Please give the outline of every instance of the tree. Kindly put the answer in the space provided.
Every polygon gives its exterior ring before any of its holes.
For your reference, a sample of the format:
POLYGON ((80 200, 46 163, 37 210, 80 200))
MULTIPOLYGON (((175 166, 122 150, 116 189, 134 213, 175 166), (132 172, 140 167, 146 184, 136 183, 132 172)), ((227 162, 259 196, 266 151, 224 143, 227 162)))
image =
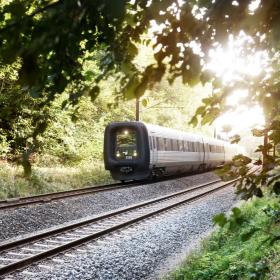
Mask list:
MULTIPOLYGON (((79 0, 37 1, 14 0, 1 7, 0 26, 1 45, 0 60, 4 63, 11 63, 18 60, 21 64, 18 83, 33 97, 46 96, 46 103, 68 87, 72 89, 69 99, 74 105, 82 94, 89 94, 93 101, 99 93, 99 82, 110 75, 116 78, 116 92, 129 98, 142 96, 146 89, 151 87, 166 74, 171 84, 178 77, 182 77, 183 83, 193 85, 199 82, 212 82, 214 95, 203 99, 204 105, 197 109, 196 115, 191 122, 196 125, 200 117, 202 124, 212 123, 222 112, 233 109, 225 104, 225 99, 235 86, 246 87, 249 91, 248 104, 260 104, 264 109, 267 123, 263 129, 253 131, 258 136, 268 135, 269 140, 259 147, 264 159, 262 178, 247 177, 243 180, 254 185, 255 193, 260 192, 259 186, 267 180, 269 166, 278 164, 278 158, 270 155, 271 147, 280 143, 279 88, 279 43, 280 5, 278 0, 255 1, 247 0, 226 1, 222 0, 211 1, 207 0, 171 1, 167 0, 149 1, 143 0, 133 1, 119 0, 113 1, 105 0, 101 1, 79 0), (242 33, 250 38, 240 54, 244 57, 258 49, 265 50, 268 54, 271 71, 270 76, 264 69, 254 78, 245 74, 241 75, 238 80, 225 84, 212 72, 205 69, 205 65, 209 57, 209 49, 224 46, 230 37, 237 38, 242 33), (152 21, 156 22, 159 30, 155 32, 154 55, 156 62, 149 65, 143 70, 137 68, 133 62, 137 52, 136 44, 141 41, 141 37, 148 29, 152 21), (94 59, 99 72, 83 72, 83 62, 94 59), (102 56, 96 58, 92 53, 97 50, 102 52, 102 56), (84 82, 90 80, 90 85, 84 82)), ((249 160, 239 158, 235 159, 237 166, 249 160)), ((245 175, 243 166, 239 173, 245 175)))

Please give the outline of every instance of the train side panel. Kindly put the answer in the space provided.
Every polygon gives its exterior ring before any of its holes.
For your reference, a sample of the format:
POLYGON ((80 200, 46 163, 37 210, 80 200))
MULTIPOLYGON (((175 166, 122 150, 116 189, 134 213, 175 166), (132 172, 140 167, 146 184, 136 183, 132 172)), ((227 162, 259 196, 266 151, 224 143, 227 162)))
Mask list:
POLYGON ((152 170, 167 174, 185 172, 189 171, 198 170, 203 163, 204 156, 203 143, 202 137, 193 137, 187 133, 179 132, 175 130, 151 125, 147 125, 147 128, 151 145, 150 146, 150 167, 152 170), (197 151, 191 151, 189 146, 187 147, 186 143, 195 143, 196 147, 193 144, 193 149, 196 148, 197 151), (174 142, 176 145, 175 150, 173 146, 174 142), (168 146, 172 146, 169 149, 168 146))

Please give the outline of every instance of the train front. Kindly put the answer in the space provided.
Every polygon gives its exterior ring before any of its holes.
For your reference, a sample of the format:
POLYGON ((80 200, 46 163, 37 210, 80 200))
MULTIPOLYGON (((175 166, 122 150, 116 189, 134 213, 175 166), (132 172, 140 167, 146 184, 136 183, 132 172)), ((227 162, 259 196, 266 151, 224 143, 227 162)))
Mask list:
POLYGON ((146 178, 150 175, 149 162, 150 164, 150 154, 147 127, 142 122, 115 122, 108 125, 105 130, 104 141, 104 157, 105 169, 110 170, 112 177, 116 180, 126 181, 129 180, 138 180, 146 178))

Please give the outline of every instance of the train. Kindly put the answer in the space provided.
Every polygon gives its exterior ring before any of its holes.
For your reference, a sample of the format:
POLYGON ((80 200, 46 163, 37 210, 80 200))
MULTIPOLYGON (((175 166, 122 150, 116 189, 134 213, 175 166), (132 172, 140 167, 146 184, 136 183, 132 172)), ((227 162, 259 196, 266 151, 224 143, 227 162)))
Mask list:
POLYGON ((243 153, 242 147, 236 144, 230 144, 229 142, 214 138, 207 137, 194 134, 160 126, 137 121, 128 121, 124 122, 114 122, 107 125, 105 129, 104 138, 104 159, 105 169, 110 171, 113 179, 121 181, 140 180, 146 179, 152 177, 156 177, 186 173, 200 172, 207 171, 222 165, 231 160, 233 156, 243 153))

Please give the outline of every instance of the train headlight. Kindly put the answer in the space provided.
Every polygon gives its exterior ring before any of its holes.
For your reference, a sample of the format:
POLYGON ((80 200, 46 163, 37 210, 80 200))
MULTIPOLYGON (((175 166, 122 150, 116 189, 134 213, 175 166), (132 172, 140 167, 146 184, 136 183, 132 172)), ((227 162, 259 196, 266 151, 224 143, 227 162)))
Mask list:
POLYGON ((133 154, 134 157, 137 157, 138 153, 137 155, 137 151, 134 151, 133 154))
POLYGON ((128 130, 124 130, 124 134, 127 135, 129 134, 128 130))
POLYGON ((120 153, 118 151, 116 154, 116 157, 120 157, 120 153))

